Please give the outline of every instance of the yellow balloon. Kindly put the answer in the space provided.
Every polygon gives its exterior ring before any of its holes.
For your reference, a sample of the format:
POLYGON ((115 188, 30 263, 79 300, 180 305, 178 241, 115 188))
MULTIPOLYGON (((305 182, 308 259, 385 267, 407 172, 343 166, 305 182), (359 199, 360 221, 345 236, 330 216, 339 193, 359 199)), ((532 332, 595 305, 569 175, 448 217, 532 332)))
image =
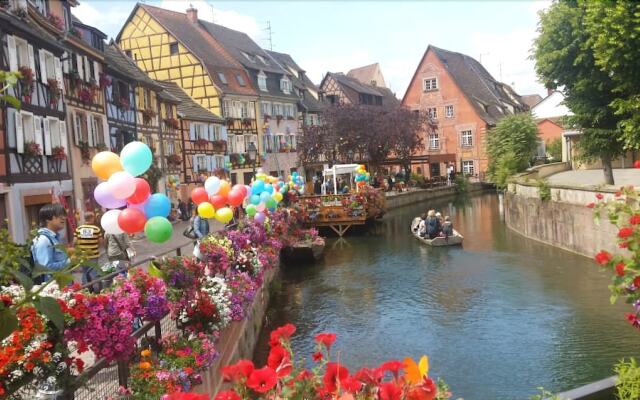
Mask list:
POLYGON ((266 181, 266 174, 262 173, 258 173, 257 175, 256 173, 256 178, 264 181, 265 179, 266 181))
POLYGON ((198 215, 203 218, 212 218, 216 215, 215 210, 212 204, 208 202, 202 202, 197 206, 198 215))
POLYGON ((233 214, 232 210, 228 207, 224 207, 219 209, 215 212, 215 219, 220 222, 225 224, 229 222, 233 218, 233 214))
POLYGON ((114 173, 119 171, 123 171, 119 156, 113 152, 107 151, 97 153, 92 160, 92 168, 95 174, 101 179, 106 180, 114 173))
POLYGON ((282 201, 283 197, 283 195, 279 192, 274 192, 274 195, 273 193, 272 198, 277 202, 278 202, 282 201))

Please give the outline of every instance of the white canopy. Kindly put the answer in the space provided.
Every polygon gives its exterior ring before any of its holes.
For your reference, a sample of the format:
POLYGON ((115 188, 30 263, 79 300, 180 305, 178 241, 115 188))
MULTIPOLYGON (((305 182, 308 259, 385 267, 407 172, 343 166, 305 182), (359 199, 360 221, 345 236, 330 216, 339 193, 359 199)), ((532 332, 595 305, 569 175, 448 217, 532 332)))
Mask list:
MULTIPOLYGON (((338 175, 347 174, 351 175, 349 182, 350 186, 353 181, 353 174, 360 164, 337 164, 329 168, 325 168, 323 174, 326 182, 326 176, 331 176, 333 181, 333 190, 334 194, 337 194, 337 187, 336 176, 338 175)), ((322 190, 325 195, 326 193, 324 185, 322 190)))

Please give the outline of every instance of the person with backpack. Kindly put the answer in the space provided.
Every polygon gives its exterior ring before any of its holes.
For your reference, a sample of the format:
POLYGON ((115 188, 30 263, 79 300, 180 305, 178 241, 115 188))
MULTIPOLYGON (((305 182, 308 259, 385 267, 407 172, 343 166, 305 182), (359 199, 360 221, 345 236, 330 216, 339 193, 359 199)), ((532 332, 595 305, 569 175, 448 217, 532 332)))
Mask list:
MULTIPOLYGON (((48 204, 39 209, 38 218, 40 227, 34 239, 30 250, 34 265, 39 265, 51 271, 58 271, 63 269, 69 265, 70 259, 66 253, 56 246, 61 245, 61 231, 65 230, 67 216, 64 207, 60 204, 48 204)), ((46 281, 52 278, 48 275, 44 275, 42 280, 46 281)))
MULTIPOLYGON (((86 223, 77 227, 74 234, 77 247, 82 251, 88 262, 91 262, 97 265, 99 260, 100 253, 99 248, 102 241, 103 233, 102 229, 95 224, 95 216, 93 212, 87 212, 83 215, 86 223)), ((97 279, 99 275, 95 269, 86 265, 82 265, 82 285, 86 284, 97 279)), ((100 283, 89 288, 93 292, 100 292, 100 283)))
POLYGON ((120 234, 105 234, 105 244, 107 251, 107 255, 108 261, 116 265, 115 269, 123 271, 127 268, 134 257, 136 253, 128 235, 125 232, 120 234))

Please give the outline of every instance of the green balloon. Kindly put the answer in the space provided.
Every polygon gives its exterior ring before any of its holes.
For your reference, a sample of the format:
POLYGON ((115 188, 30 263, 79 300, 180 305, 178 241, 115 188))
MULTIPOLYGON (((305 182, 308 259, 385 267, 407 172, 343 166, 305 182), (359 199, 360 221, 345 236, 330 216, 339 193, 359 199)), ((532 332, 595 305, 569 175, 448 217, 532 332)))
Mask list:
POLYGON ((150 242, 157 243, 163 243, 167 241, 171 238, 173 232, 173 228, 171 223, 164 217, 157 216, 149 219, 146 223, 144 229, 145 234, 147 238, 150 242))
POLYGON ((250 205, 247 205, 246 210, 247 215, 252 217, 257 213, 256 206, 252 204, 248 204, 250 205))
POLYGON ((265 201, 265 206, 269 209, 275 208, 277 206, 277 202, 272 198, 270 198, 265 201))

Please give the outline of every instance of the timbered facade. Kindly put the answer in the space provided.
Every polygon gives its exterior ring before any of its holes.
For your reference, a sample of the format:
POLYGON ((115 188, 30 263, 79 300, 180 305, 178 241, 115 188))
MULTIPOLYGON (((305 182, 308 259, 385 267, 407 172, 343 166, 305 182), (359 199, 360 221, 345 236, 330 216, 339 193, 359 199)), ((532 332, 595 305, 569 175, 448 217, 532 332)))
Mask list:
POLYGON ((126 57, 114 43, 110 43, 105 49, 106 69, 106 75, 107 83, 104 88, 106 111, 109 133, 109 141, 108 146, 112 152, 119 153, 125 144, 136 140, 136 104, 135 95, 136 81, 128 75, 127 61, 126 57))
MULTIPOLYGON (((22 101, 19 110, 6 103, 2 103, 2 124, 4 128, 3 147, 4 174, 0 179, 9 190, 5 199, 10 230, 14 239, 20 241, 25 240, 33 224, 37 222, 37 210, 43 205, 52 201, 52 193, 58 193, 56 200, 70 201, 72 197, 72 183, 68 161, 69 147, 64 102, 65 90, 61 59, 65 50, 42 25, 50 23, 33 4, 16 0, 0 10, 1 69, 22 72, 24 77, 6 93, 22 101)), ((44 11, 49 13, 61 4, 56 4, 44 11)), ((60 31, 64 30, 66 25, 60 25, 60 31)))
MULTIPOLYGON (((182 176, 182 166, 181 133, 179 124, 177 107, 181 100, 164 89, 158 93, 159 107, 158 115, 160 128, 160 140, 158 144, 159 154, 158 165, 163 173, 162 183, 164 187, 164 191, 170 199, 177 201, 179 194, 179 189, 182 176)), ((162 82, 157 82, 160 86, 162 82)))

